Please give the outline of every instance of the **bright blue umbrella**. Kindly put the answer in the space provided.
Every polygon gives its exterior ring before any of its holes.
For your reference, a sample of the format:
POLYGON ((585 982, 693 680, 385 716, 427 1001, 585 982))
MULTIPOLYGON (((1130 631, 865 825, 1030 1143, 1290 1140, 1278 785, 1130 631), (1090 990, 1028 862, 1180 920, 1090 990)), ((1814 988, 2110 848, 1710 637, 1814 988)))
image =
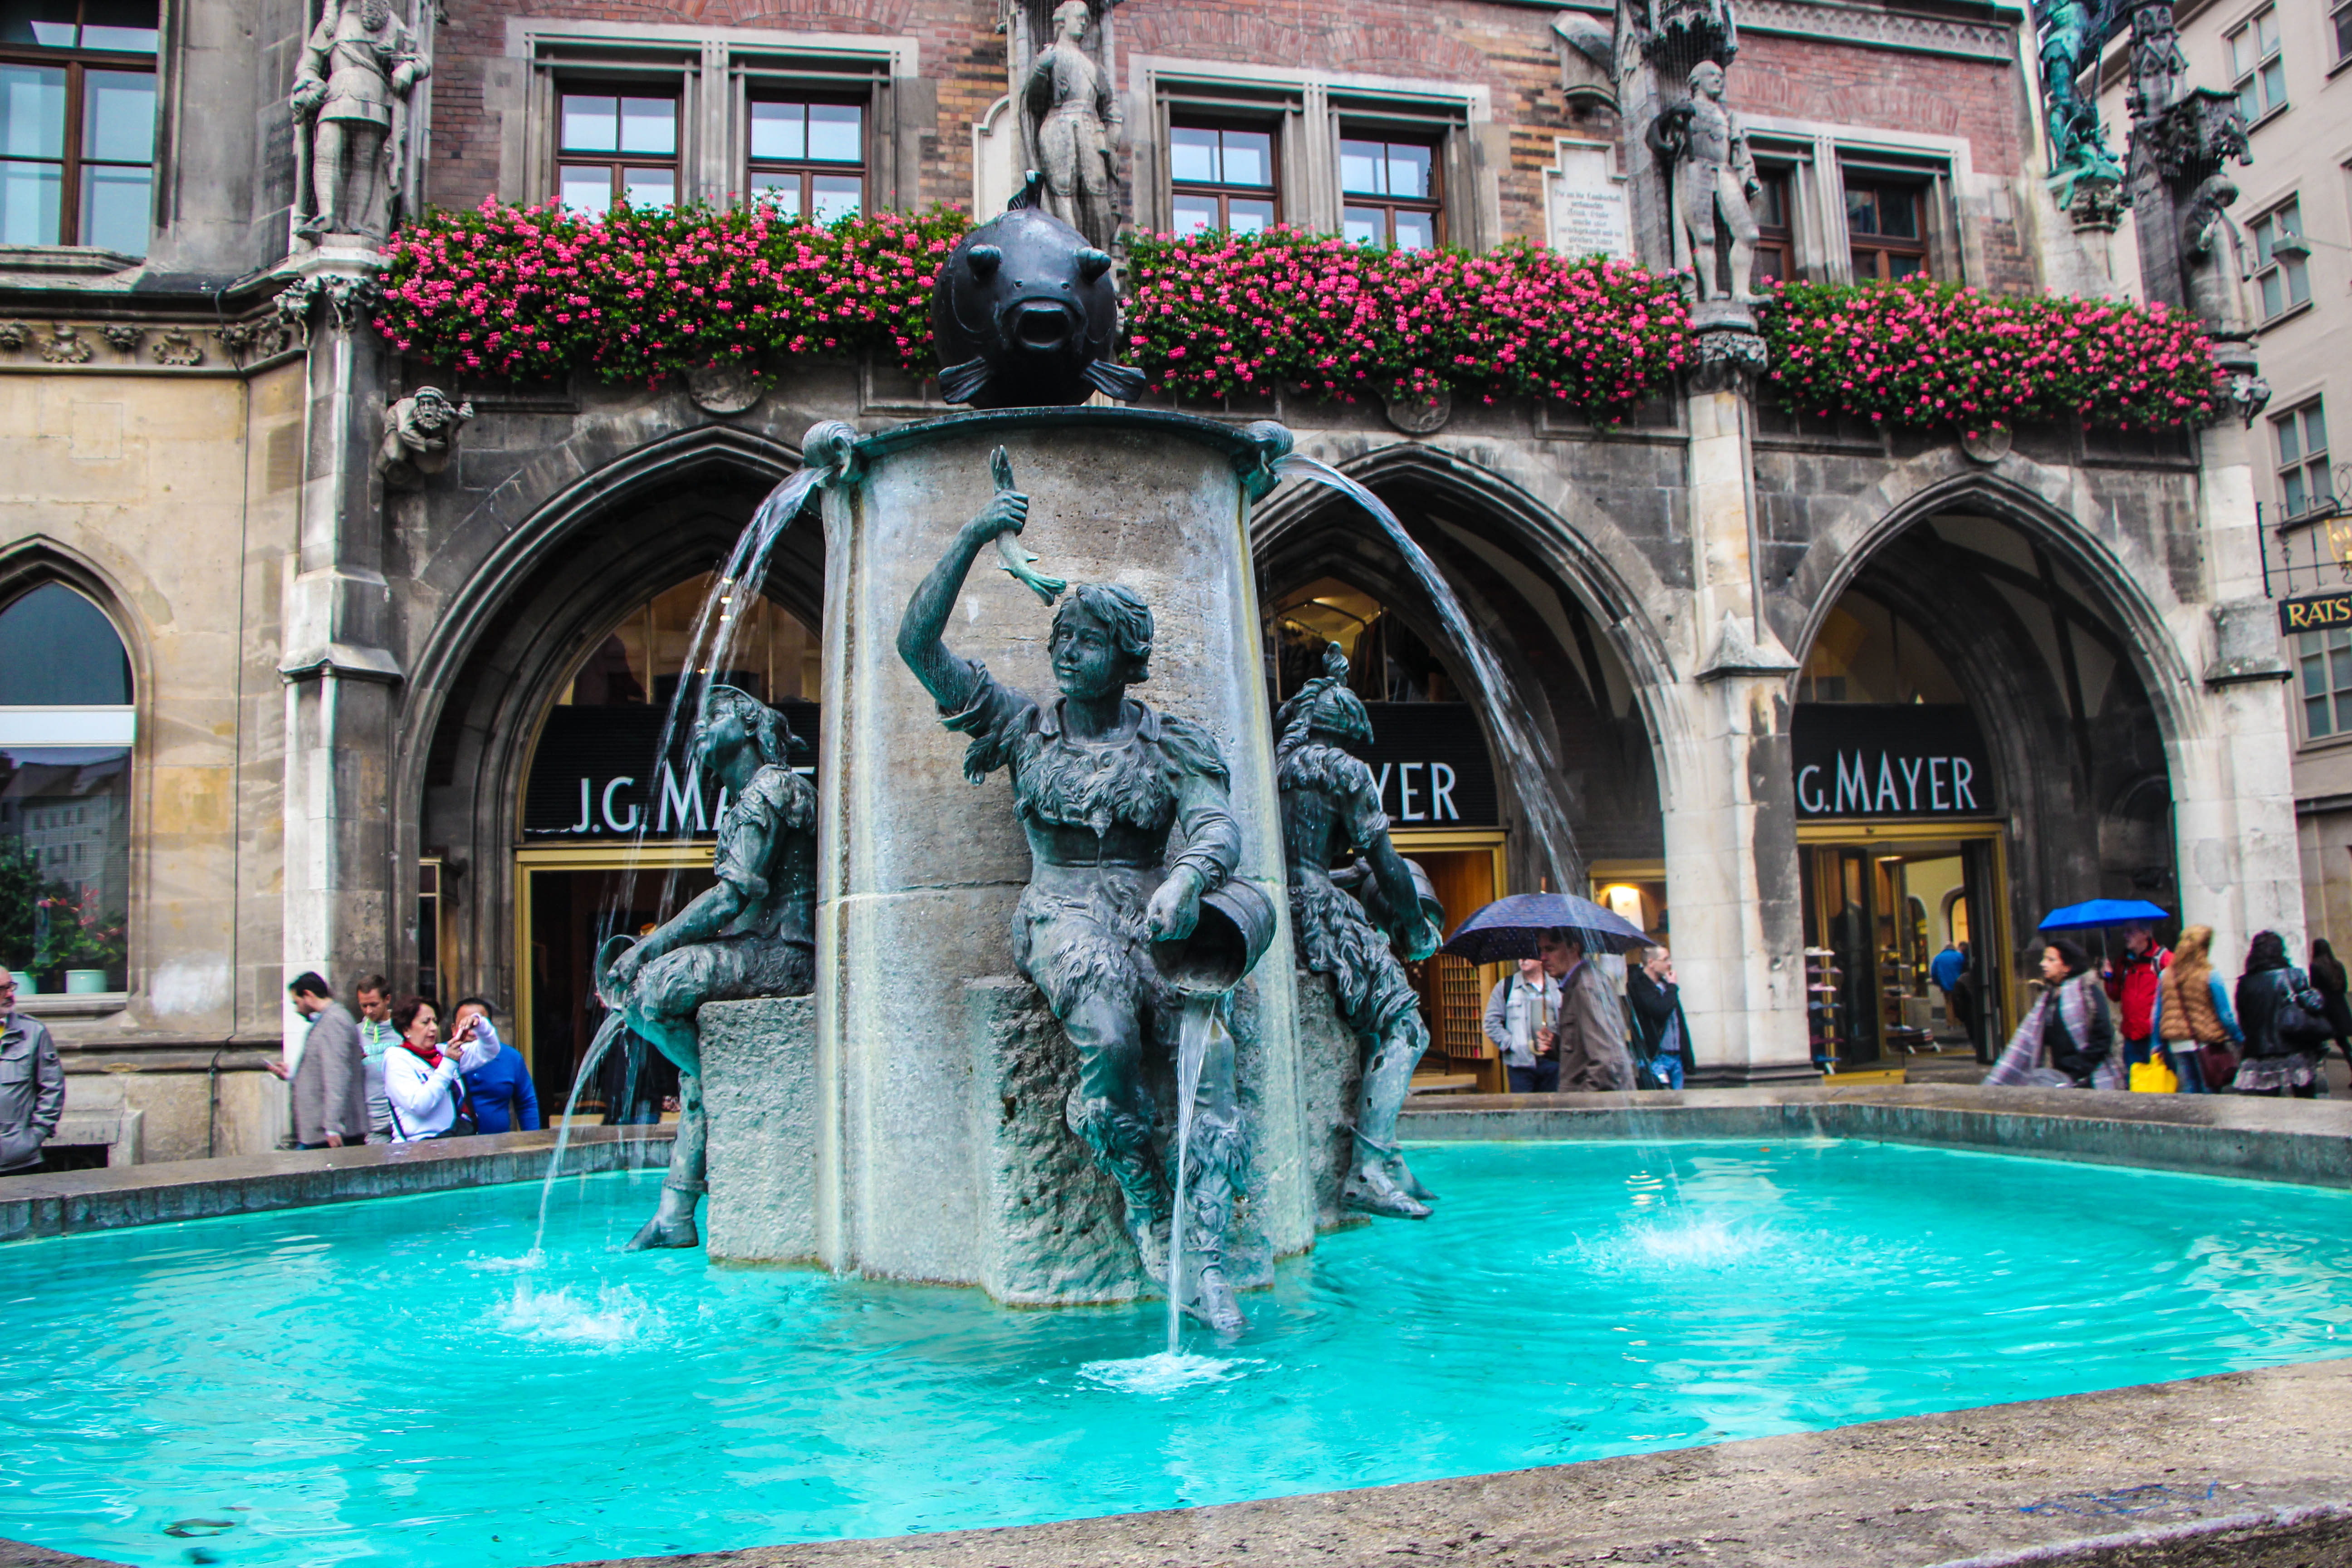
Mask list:
POLYGON ((2042 921, 2036 930, 2045 932, 2107 928, 2137 923, 2158 923, 2171 918, 2168 910, 2146 900, 2100 899, 2055 910, 2042 921))
POLYGON ((1487 905, 1465 919, 1441 949, 1478 964, 1537 957, 1537 939, 1545 931, 1565 929, 1579 934, 1586 949, 1624 952, 1649 945, 1651 940, 1641 929, 1593 901, 1574 895, 1542 893, 1513 895, 1487 905))

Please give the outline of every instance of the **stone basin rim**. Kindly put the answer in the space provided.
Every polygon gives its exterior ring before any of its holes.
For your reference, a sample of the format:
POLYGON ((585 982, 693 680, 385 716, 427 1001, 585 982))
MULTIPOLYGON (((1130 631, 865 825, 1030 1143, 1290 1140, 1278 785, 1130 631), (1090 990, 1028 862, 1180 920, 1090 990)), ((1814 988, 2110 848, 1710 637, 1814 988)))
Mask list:
POLYGON ((1241 426, 1175 410, 1079 405, 1072 406, 1036 406, 960 412, 895 426, 860 437, 850 448, 859 465, 948 437, 991 432, 1078 427, 1102 432, 1163 433, 1211 446, 1237 465, 1252 465, 1276 455, 1241 426))

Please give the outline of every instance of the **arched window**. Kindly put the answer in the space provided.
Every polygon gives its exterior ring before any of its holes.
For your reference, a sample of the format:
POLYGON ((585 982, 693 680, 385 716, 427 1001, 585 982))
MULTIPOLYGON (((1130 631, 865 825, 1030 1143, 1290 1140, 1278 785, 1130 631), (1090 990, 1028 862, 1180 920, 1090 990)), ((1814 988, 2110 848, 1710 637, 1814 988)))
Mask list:
POLYGON ((121 639, 103 613, 74 589, 51 582, 0 608, 0 961, 17 975, 21 993, 119 993, 126 988, 129 899, 130 778, 135 716, 130 664, 121 639))

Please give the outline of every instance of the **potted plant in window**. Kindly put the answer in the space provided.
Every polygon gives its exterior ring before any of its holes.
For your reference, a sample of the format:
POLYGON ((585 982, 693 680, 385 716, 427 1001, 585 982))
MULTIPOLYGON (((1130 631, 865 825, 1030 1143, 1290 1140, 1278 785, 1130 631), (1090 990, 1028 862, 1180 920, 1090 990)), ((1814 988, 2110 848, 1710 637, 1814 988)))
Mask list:
POLYGON ((81 901, 63 894, 40 900, 39 940, 33 968, 43 972, 62 971, 64 982, 63 990, 69 994, 105 994, 110 988, 110 973, 121 966, 124 955, 124 930, 120 921, 109 922, 87 910, 88 895, 81 901))

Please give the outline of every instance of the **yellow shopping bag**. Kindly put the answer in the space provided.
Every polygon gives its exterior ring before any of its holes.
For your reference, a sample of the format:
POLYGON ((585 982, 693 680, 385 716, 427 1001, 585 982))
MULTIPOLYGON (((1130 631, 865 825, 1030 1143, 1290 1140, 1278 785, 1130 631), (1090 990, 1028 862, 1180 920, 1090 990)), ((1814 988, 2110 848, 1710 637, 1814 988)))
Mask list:
POLYGON ((2158 1049, 2150 1062, 2132 1064, 2129 1070, 2129 1089, 2135 1092, 2172 1093, 2179 1091, 2179 1078, 2165 1058, 2165 1054, 2158 1049))

